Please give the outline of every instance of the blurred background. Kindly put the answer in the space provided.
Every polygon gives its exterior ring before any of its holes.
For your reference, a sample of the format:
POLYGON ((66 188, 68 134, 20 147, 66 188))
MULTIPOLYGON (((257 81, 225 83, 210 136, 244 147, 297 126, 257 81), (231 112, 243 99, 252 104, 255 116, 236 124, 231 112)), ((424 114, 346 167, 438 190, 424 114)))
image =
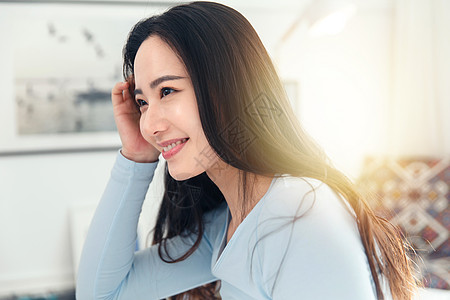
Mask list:
MULTIPOLYGON (((450 212, 448 208, 450 197, 450 0, 244 0, 217 1, 239 10, 256 29, 276 65, 300 122, 325 150, 335 165, 361 186, 378 194, 379 200, 373 206, 401 227, 423 259, 419 263, 427 290, 423 299, 449 299, 450 279, 450 212)), ((140 19, 162 12, 181 1, 0 1, 0 142, 0 299, 73 299, 77 265, 84 237, 93 211, 101 196, 120 145, 112 116, 109 93, 114 83, 121 80, 121 51, 130 28, 140 19)), ((160 163, 144 206, 139 229, 139 247, 144 247, 162 192, 162 171, 160 163)))

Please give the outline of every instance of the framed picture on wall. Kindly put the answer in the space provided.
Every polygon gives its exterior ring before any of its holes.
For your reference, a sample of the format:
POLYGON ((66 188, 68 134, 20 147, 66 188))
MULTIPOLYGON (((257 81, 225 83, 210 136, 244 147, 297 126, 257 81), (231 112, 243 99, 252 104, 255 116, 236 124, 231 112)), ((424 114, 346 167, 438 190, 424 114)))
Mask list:
POLYGON ((115 125, 110 97, 110 90, 116 82, 123 81, 122 70, 122 49, 129 31, 135 23, 141 19, 163 11, 170 6, 163 3, 114 1, 74 1, 66 2, 26 1, 19 3, 10 3, 0 2, 0 27, 9 29, 1 31, 0 58, 3 68, 0 78, 0 87, 3 94, 0 103, 0 155, 38 152, 81 151, 104 149, 114 149, 120 147, 120 140, 115 125))

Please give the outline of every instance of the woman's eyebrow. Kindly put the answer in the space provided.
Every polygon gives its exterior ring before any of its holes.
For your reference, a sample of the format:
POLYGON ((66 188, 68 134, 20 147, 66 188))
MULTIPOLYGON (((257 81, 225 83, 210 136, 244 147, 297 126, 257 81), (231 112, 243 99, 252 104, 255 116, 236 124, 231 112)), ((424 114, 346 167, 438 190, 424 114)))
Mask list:
POLYGON ((174 80, 183 79, 187 77, 183 77, 175 75, 164 75, 154 80, 150 83, 150 87, 153 89, 157 87, 160 83, 167 81, 174 80))
MULTIPOLYGON (((157 86, 163 82, 167 81, 183 79, 187 77, 185 77, 174 75, 164 75, 154 80, 150 83, 150 87, 151 89, 155 89, 157 86)), ((135 95, 139 94, 143 94, 142 90, 140 89, 135 89, 134 92, 135 95)))

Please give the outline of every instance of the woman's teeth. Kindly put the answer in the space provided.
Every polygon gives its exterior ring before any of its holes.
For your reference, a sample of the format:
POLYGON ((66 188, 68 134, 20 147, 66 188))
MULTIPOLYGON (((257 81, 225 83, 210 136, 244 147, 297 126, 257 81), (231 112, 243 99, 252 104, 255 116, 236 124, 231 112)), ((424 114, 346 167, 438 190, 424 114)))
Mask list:
POLYGON ((163 147, 164 152, 166 152, 170 150, 176 146, 187 141, 187 139, 185 138, 181 140, 180 140, 175 143, 173 143, 167 146, 168 147, 163 147))

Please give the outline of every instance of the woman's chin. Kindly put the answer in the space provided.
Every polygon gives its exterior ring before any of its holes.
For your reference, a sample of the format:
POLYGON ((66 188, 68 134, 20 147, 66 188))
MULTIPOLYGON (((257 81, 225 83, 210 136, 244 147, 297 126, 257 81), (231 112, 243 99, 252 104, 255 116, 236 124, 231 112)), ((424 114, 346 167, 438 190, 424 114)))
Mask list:
POLYGON ((186 180, 195 176, 194 174, 187 172, 180 172, 173 170, 169 169, 171 168, 169 166, 168 170, 171 177, 178 181, 181 181, 186 180))

